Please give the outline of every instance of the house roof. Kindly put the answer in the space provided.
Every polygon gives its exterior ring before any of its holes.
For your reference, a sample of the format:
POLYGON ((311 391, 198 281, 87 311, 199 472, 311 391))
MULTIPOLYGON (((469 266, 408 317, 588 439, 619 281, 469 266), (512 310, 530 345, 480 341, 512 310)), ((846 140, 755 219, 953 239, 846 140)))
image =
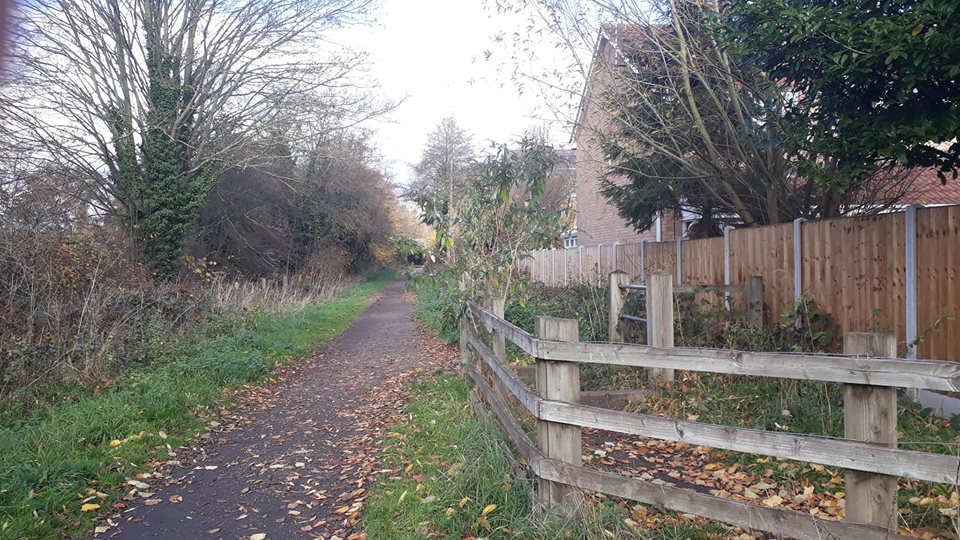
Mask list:
POLYGON ((670 33, 672 29, 666 25, 626 24, 618 24, 608 23, 600 26, 594 51, 584 85, 582 90, 576 118, 572 129, 570 141, 575 142, 593 92, 592 85, 597 65, 602 59, 607 48, 611 48, 615 57, 618 61, 626 62, 630 54, 643 49, 644 45, 653 42, 652 34, 670 33))
POLYGON ((912 178, 912 185, 900 202, 905 205, 917 204, 922 205, 937 205, 960 204, 960 179, 952 179, 948 173, 946 183, 941 182, 935 168, 925 168, 918 170, 912 178))

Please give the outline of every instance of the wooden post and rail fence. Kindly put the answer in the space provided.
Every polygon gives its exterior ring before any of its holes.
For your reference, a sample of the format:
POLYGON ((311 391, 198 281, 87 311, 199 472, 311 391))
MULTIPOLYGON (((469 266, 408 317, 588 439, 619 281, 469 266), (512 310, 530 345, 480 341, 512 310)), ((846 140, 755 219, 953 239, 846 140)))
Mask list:
POLYGON ((584 489, 762 531, 799 539, 848 538, 906 538, 896 531, 898 476, 956 486, 960 472, 960 457, 897 449, 897 388, 960 391, 960 364, 951 361, 896 359, 896 339, 891 334, 851 333, 844 337, 844 355, 777 353, 673 347, 672 276, 664 273, 647 276, 648 318, 652 329, 650 346, 612 342, 579 342, 577 320, 537 317, 533 335, 503 319, 503 302, 488 303, 486 307, 470 301, 461 326, 461 352, 478 397, 489 406, 499 425, 520 451, 537 480, 538 506, 552 513, 576 513, 584 489), (580 363, 638 367, 651 370, 651 385, 669 379, 675 370, 832 382, 844 384, 844 438, 838 438, 710 424, 584 405, 580 402, 580 363), (815 463, 845 469, 846 516, 842 522, 824 519, 800 512, 734 500, 585 467, 582 463, 581 428, 591 428, 740 452, 815 463), (536 384, 534 391, 505 362, 505 342, 509 340, 535 359, 536 384), (536 420, 536 440, 528 436, 507 405, 514 400, 536 420))
MULTIPOLYGON (((895 334, 905 357, 960 361, 960 248, 960 205, 932 207, 910 206, 902 212, 811 221, 799 220, 791 223, 725 230, 722 237, 678 241, 607 243, 573 248, 535 251, 519 264, 519 270, 532 281, 559 287, 581 282, 600 287, 610 272, 624 271, 636 282, 646 284, 648 275, 659 270, 673 274, 675 287, 690 285, 728 286, 744 284, 750 276, 761 276, 764 281, 763 301, 772 322, 793 308, 799 299, 809 299, 835 319, 841 334, 871 327, 895 334)), ((734 292, 734 300, 740 303, 742 299, 734 292)))

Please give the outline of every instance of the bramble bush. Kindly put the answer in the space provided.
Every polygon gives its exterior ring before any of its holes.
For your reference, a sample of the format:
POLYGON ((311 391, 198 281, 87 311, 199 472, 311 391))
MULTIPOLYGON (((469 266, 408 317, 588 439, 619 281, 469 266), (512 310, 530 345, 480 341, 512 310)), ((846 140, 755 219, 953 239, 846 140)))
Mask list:
POLYGON ((201 272, 175 282, 156 282, 146 266, 136 262, 120 242, 114 242, 105 228, 93 228, 64 232, 41 232, 13 229, 0 231, 0 398, 8 398, 15 393, 24 398, 36 397, 49 387, 63 384, 92 388, 105 385, 124 368, 164 360, 188 332, 200 332, 207 336, 255 327, 263 309, 275 310, 304 306, 333 297, 351 282, 341 269, 320 265, 304 275, 257 280, 229 280, 215 271, 211 261, 204 261, 201 272))

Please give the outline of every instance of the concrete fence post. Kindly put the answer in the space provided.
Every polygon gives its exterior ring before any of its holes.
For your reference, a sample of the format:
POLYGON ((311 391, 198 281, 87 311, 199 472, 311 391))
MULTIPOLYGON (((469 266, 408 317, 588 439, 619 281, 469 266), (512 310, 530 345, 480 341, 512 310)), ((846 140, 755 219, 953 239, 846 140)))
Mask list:
MULTIPOLYGON (((897 388, 854 384, 844 384, 844 435, 846 439, 878 444, 890 447, 897 447, 897 388)), ((845 477, 846 491, 846 520, 885 527, 895 531, 897 523, 897 499, 898 477, 861 471, 848 470, 845 477)), ((894 335, 874 333, 849 333, 844 336, 843 354, 880 357, 895 357, 897 353, 897 342, 894 335)))
MULTIPOLYGON (((650 333, 648 340, 650 345, 656 347, 674 347, 673 286, 672 276, 665 272, 656 272, 648 276, 649 280, 646 291, 647 295, 647 317, 650 322, 650 333)), ((655 382, 668 383, 674 380, 675 374, 673 369, 655 368, 650 370, 650 379, 655 382)))
POLYGON ((675 256, 676 264, 676 272, 675 281, 677 285, 682 284, 682 238, 677 236, 676 243, 675 251, 676 257, 675 256))
MULTIPOLYGON (((730 254, 730 235, 732 230, 732 226, 725 226, 723 229, 723 261, 724 283, 725 287, 731 285, 732 276, 730 254)), ((731 309, 730 295, 729 291, 724 291, 724 304, 725 310, 730 311, 731 309)))
POLYGON ((640 270, 639 274, 641 283, 646 284, 646 269, 645 258, 646 246, 647 240, 642 240, 640 244, 640 270))
MULTIPOLYGON (((552 361, 536 358, 536 392, 544 399, 578 404, 580 390, 579 365, 575 362, 552 361)), ((582 435, 580 427, 561 423, 537 420, 537 445, 545 457, 578 466, 582 465, 582 435)), ((569 509, 575 509, 582 503, 583 493, 573 486, 538 478, 538 501, 543 509, 556 511, 559 504, 569 509)), ((535 317, 535 336, 542 339, 571 342, 579 342, 578 321, 573 319, 563 319, 548 317, 535 317)))
POLYGON ((921 205, 911 205, 906 208, 905 216, 905 338, 907 345, 907 358, 917 359, 916 341, 918 337, 917 306, 917 231, 916 223, 917 210, 921 205))
MULTIPOLYGON (((806 220, 803 218, 798 218, 793 221, 793 262, 794 284, 794 296, 795 304, 799 304, 802 299, 802 271, 803 267, 802 262, 802 246, 801 242, 802 224, 806 220)), ((799 314, 795 321, 795 325, 798 329, 802 323, 799 314)))

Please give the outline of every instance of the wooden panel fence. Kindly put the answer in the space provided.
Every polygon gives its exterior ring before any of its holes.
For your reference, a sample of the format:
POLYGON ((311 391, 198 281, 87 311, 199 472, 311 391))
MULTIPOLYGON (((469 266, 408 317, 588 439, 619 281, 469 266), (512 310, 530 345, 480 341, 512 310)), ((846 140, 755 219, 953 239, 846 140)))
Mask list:
POLYGON ((960 206, 912 207, 903 212, 817 221, 804 221, 763 227, 727 230, 724 238, 627 244, 606 244, 562 250, 541 250, 521 263, 521 270, 535 280, 555 287, 580 281, 600 286, 611 271, 627 272, 634 282, 644 283, 646 274, 657 271, 669 272, 682 284, 715 285, 744 284, 751 275, 763 277, 766 321, 775 321, 792 308, 800 297, 813 300, 821 310, 834 316, 841 334, 860 331, 892 332, 898 341, 898 354, 912 358, 938 358, 960 362, 960 206), (568 273, 543 272, 557 256, 554 252, 564 253, 568 259, 582 264, 568 264, 568 273))
MULTIPOLYGON (((895 530, 897 477, 957 485, 960 457, 898 449, 896 445, 897 387, 955 391, 960 389, 960 363, 940 361, 912 361, 892 358, 896 345, 890 334, 858 333, 845 338, 847 355, 790 354, 680 348, 671 347, 672 341, 655 347, 620 343, 578 343, 576 320, 537 317, 534 336, 502 319, 502 302, 489 310, 471 302, 463 319, 461 345, 470 378, 479 397, 491 407, 495 418, 522 454, 538 482, 538 505, 552 512, 569 512, 578 505, 583 488, 761 531, 804 539, 841 538, 905 538, 895 530), (840 382, 844 384, 845 438, 836 438, 724 426, 582 405, 577 401, 580 392, 578 362, 648 368, 652 370, 688 370, 769 377, 840 382), (827 520, 792 510, 747 503, 585 467, 582 463, 581 428, 592 428, 722 449, 811 462, 846 469, 846 520, 827 520), (530 389, 505 363, 502 340, 510 340, 536 359, 536 391, 530 389), (513 416, 507 402, 515 399, 537 422, 537 441, 530 438, 513 416), (480 336, 489 332, 492 345, 487 345, 480 336)), ((654 306, 672 294, 672 275, 661 272, 656 279, 665 283, 652 289, 654 306)), ((665 309, 653 309, 654 325, 672 331, 672 318, 665 309)))

